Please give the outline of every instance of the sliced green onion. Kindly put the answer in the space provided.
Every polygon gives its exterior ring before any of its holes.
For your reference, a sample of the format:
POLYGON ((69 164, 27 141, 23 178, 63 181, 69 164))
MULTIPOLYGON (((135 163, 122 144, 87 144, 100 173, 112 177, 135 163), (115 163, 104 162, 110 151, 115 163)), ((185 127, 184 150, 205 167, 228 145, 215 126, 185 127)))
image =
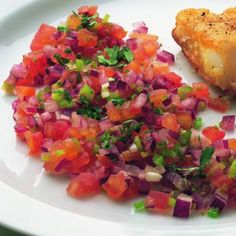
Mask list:
POLYGON ((176 201, 177 200, 171 197, 169 197, 168 201, 168 205, 171 207, 175 207, 176 201))
POLYGON ((80 59, 76 59, 75 64, 78 71, 80 71, 84 68, 85 64, 84 60, 80 59))
POLYGON ((56 156, 59 157, 63 156, 65 153, 65 151, 61 149, 60 150, 56 150, 55 153, 56 156))
POLYGON ((135 211, 140 212, 144 211, 146 208, 145 207, 145 203, 143 199, 142 201, 136 202, 134 203, 134 207, 135 211))
POLYGON ((8 94, 9 94, 13 95, 14 93, 14 85, 10 84, 5 81, 2 86, 2 88, 1 86, 2 90, 8 94))
POLYGON ((186 97, 187 99, 188 94, 192 92, 193 88, 192 90, 192 87, 188 86, 186 86, 178 88, 178 92, 177 92, 181 100, 185 99, 186 97))
POLYGON ((81 88, 80 92, 80 96, 82 96, 89 100, 90 101, 92 101, 94 97, 94 90, 87 84, 86 84, 81 88))
POLYGON ((135 136, 134 141, 134 142, 137 147, 139 151, 143 150, 142 144, 140 139, 139 136, 135 136))
POLYGON ((228 176, 231 178, 235 178, 236 176, 236 160, 233 160, 233 161, 230 166, 228 176))
POLYGON ((104 23, 108 22, 108 21, 110 17, 109 13, 108 15, 107 13, 103 18, 102 23, 104 23))
POLYGON ((209 208, 208 212, 207 210, 207 215, 211 218, 218 218, 220 216, 220 212, 218 208, 209 208))
POLYGON ((66 25, 60 25, 57 27, 58 31, 63 32, 68 32, 69 30, 66 25))
POLYGON ((49 161, 50 157, 50 154, 48 153, 42 153, 41 156, 41 160, 45 162, 49 161))

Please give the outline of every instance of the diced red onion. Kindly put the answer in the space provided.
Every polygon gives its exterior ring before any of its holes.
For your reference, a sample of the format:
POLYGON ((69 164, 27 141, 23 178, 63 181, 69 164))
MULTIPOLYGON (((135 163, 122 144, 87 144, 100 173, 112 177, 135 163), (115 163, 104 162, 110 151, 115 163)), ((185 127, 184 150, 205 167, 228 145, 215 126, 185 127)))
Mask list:
POLYGON ((68 34, 68 36, 72 38, 76 38, 77 40, 78 32, 76 31, 70 31, 68 34))
POLYGON ((17 123, 16 123, 14 127, 16 133, 20 133, 24 132, 28 130, 27 128, 22 126, 21 124, 17 123))
POLYGON ((159 51, 157 54, 157 58, 156 56, 157 60, 158 60, 162 62, 167 63, 170 65, 174 63, 175 61, 174 55, 171 53, 164 50, 161 50, 163 51, 159 51))
POLYGON ((94 69, 91 69, 90 72, 90 76, 92 76, 98 78, 99 76, 99 71, 94 69))
POLYGON ((101 120, 99 123, 99 127, 100 125, 101 132, 104 132, 108 130, 112 127, 112 123, 110 119, 103 119, 105 120, 101 120))
POLYGON ((163 101, 163 105, 166 107, 170 105, 172 102, 170 95, 168 98, 163 101))
POLYGON ((147 101, 147 95, 143 93, 141 93, 142 94, 139 94, 137 98, 136 97, 133 103, 132 106, 134 109, 139 109, 143 107, 147 101))
POLYGON ((235 115, 225 115, 227 116, 223 116, 221 123, 220 121, 220 126, 223 130, 228 131, 234 131, 235 127, 235 115))
POLYGON ((45 111, 50 112, 55 112, 59 109, 57 103, 56 102, 52 100, 49 100, 45 102, 44 105, 45 111))
POLYGON ((133 51, 137 49, 138 46, 137 39, 131 38, 132 39, 127 39, 126 41, 126 45, 129 49, 133 51))
POLYGON ((49 139, 43 139, 41 149, 43 152, 48 152, 50 150, 53 143, 53 140, 49 139))
POLYGON ((166 174, 166 178, 172 183, 173 183, 175 187, 182 191, 186 189, 187 180, 181 177, 178 173, 172 172, 167 172, 166 174))
POLYGON ((62 159, 59 163, 55 168, 56 173, 57 172, 60 172, 65 166, 66 165, 70 162, 70 161, 66 159, 62 159))
POLYGON ((196 110, 196 108, 197 100, 194 98, 189 97, 181 101, 181 106, 182 104, 183 109, 190 111, 192 111, 196 110))
POLYGON ((146 25, 143 21, 138 22, 132 24, 132 25, 134 28, 133 32, 142 33, 146 34, 147 32, 148 34, 148 29, 146 25))
POLYGON ((22 64, 17 64, 13 65, 13 67, 11 69, 10 73, 17 78, 24 79, 25 79, 27 75, 27 71, 23 64, 21 63, 22 64))
POLYGON ((25 109, 26 114, 33 114, 37 111, 36 107, 30 106, 25 109))
POLYGON ((117 83, 117 89, 120 90, 125 90, 127 86, 127 83, 123 82, 125 81, 120 81, 120 79, 117 83))
POLYGON ((41 117, 43 121, 44 122, 52 119, 52 118, 51 114, 47 111, 43 113, 42 112, 41 117))
POLYGON ((126 150, 127 148, 127 144, 121 141, 117 141, 115 144, 117 148, 120 153, 126 150))
POLYGON ((216 143, 215 141, 213 145, 215 150, 218 149, 228 149, 228 141, 226 140, 217 140, 216 143))
POLYGON ((43 48, 44 55, 48 58, 50 58, 56 53, 57 49, 53 46, 49 45, 45 45, 43 48))
POLYGON ((124 79, 124 75, 120 72, 117 71, 114 75, 114 78, 118 80, 123 80, 124 79))
POLYGON ((76 46, 77 48, 78 42, 77 38, 67 37, 66 38, 66 44, 70 46, 71 46, 72 50, 74 49, 73 46, 76 46))
POLYGON ((177 198, 173 214, 173 216, 178 217, 184 218, 188 218, 190 214, 193 198, 189 196, 184 194, 180 194, 177 198))
POLYGON ((230 153, 230 150, 228 149, 216 149, 214 153, 215 156, 221 158, 229 157, 230 153))
POLYGON ((218 208, 220 212, 224 209, 227 204, 228 198, 228 194, 222 192, 218 190, 215 193, 213 198, 210 204, 210 207, 214 208, 218 208))
POLYGON ((193 163, 197 166, 201 165, 200 164, 200 158, 202 151, 203 150, 197 149, 193 149, 192 148, 191 153, 193 157, 193 163))
POLYGON ((14 111, 15 113, 17 110, 18 105, 19 107, 20 102, 20 101, 21 100, 17 99, 13 101, 12 104, 12 108, 14 111))

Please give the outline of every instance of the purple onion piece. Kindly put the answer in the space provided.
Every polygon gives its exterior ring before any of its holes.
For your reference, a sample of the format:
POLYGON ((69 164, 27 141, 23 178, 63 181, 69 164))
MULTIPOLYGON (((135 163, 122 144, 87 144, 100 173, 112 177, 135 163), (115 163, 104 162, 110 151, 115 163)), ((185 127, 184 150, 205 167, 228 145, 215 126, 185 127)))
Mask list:
POLYGON ((117 84, 117 89, 120 90, 125 90, 127 85, 128 84, 123 81, 118 81, 117 84))
POLYGON ((227 116, 223 116, 221 123, 220 121, 220 126, 223 130, 228 131, 234 131, 235 127, 235 115, 225 115, 227 116))
POLYGON ((174 63, 175 61, 174 55, 171 53, 164 50, 158 52, 156 57, 157 59, 158 60, 162 62, 170 64, 170 65, 174 63))
POLYGON ((137 39, 131 38, 132 39, 127 39, 126 44, 127 47, 131 50, 136 50, 138 46, 137 41, 137 39))
POLYGON ((189 196, 184 194, 180 194, 177 199, 173 214, 174 217, 188 218, 190 214, 192 202, 193 201, 192 197, 189 196))
POLYGON ((147 32, 148 34, 148 29, 146 25, 143 21, 138 22, 132 24, 132 25, 134 28, 133 32, 142 33, 146 34, 147 32))
POLYGON ((228 194, 222 192, 217 190, 215 193, 211 202, 210 205, 211 208, 218 208, 220 212, 224 209, 227 204, 228 198, 228 194))
POLYGON ((172 102, 171 96, 168 97, 168 98, 163 101, 163 105, 166 107, 170 105, 172 102))
POLYGON ((55 168, 55 171, 58 172, 62 170, 65 166, 66 165, 70 162, 70 161, 66 159, 62 159, 59 163, 55 168))
POLYGON ((94 69, 91 69, 90 72, 90 76, 92 76, 98 78, 99 76, 99 71, 94 69))

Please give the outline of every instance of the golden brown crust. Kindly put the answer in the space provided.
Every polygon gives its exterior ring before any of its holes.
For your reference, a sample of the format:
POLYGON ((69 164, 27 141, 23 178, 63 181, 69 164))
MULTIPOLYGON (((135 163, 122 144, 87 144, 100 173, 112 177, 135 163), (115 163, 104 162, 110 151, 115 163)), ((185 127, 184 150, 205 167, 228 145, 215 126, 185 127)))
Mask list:
POLYGON ((236 61, 236 8, 231 8, 226 10, 221 14, 218 15, 213 13, 206 9, 188 9, 180 11, 176 17, 176 27, 172 30, 172 35, 175 41, 179 44, 183 51, 183 52, 187 59, 199 75, 209 82, 218 86, 224 90, 227 89, 231 89, 235 90, 236 78, 236 67, 234 62, 236 61))

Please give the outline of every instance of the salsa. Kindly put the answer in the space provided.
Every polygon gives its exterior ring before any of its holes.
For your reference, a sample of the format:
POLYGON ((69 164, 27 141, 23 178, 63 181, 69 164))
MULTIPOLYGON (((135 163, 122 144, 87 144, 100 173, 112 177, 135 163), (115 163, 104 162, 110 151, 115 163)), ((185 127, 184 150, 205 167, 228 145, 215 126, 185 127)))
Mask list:
POLYGON ((38 157, 43 163, 45 169, 48 173, 56 175, 67 175, 70 179, 67 189, 68 194, 77 198, 89 197, 102 191, 115 201, 122 201, 142 196, 144 200, 134 203, 135 211, 146 210, 161 214, 168 214, 177 217, 189 217, 192 211, 203 213, 214 218, 218 217, 224 208, 234 203, 236 195, 236 139, 225 139, 225 132, 234 130, 235 116, 224 116, 219 126, 204 127, 199 113, 209 107, 224 113, 230 109, 228 97, 213 98, 206 83, 197 82, 190 85, 186 84, 179 75, 172 71, 171 66, 175 62, 174 55, 162 49, 157 36, 148 33, 148 28, 144 22, 135 23, 133 31, 129 33, 121 26, 109 21, 109 15, 100 18, 96 6, 83 6, 67 17, 66 22, 56 27, 45 24, 40 26, 33 39, 30 46, 31 51, 23 56, 22 63, 13 65, 8 77, 3 84, 2 88, 6 93, 16 95, 16 100, 12 103, 16 136, 27 144, 30 156, 38 157))

